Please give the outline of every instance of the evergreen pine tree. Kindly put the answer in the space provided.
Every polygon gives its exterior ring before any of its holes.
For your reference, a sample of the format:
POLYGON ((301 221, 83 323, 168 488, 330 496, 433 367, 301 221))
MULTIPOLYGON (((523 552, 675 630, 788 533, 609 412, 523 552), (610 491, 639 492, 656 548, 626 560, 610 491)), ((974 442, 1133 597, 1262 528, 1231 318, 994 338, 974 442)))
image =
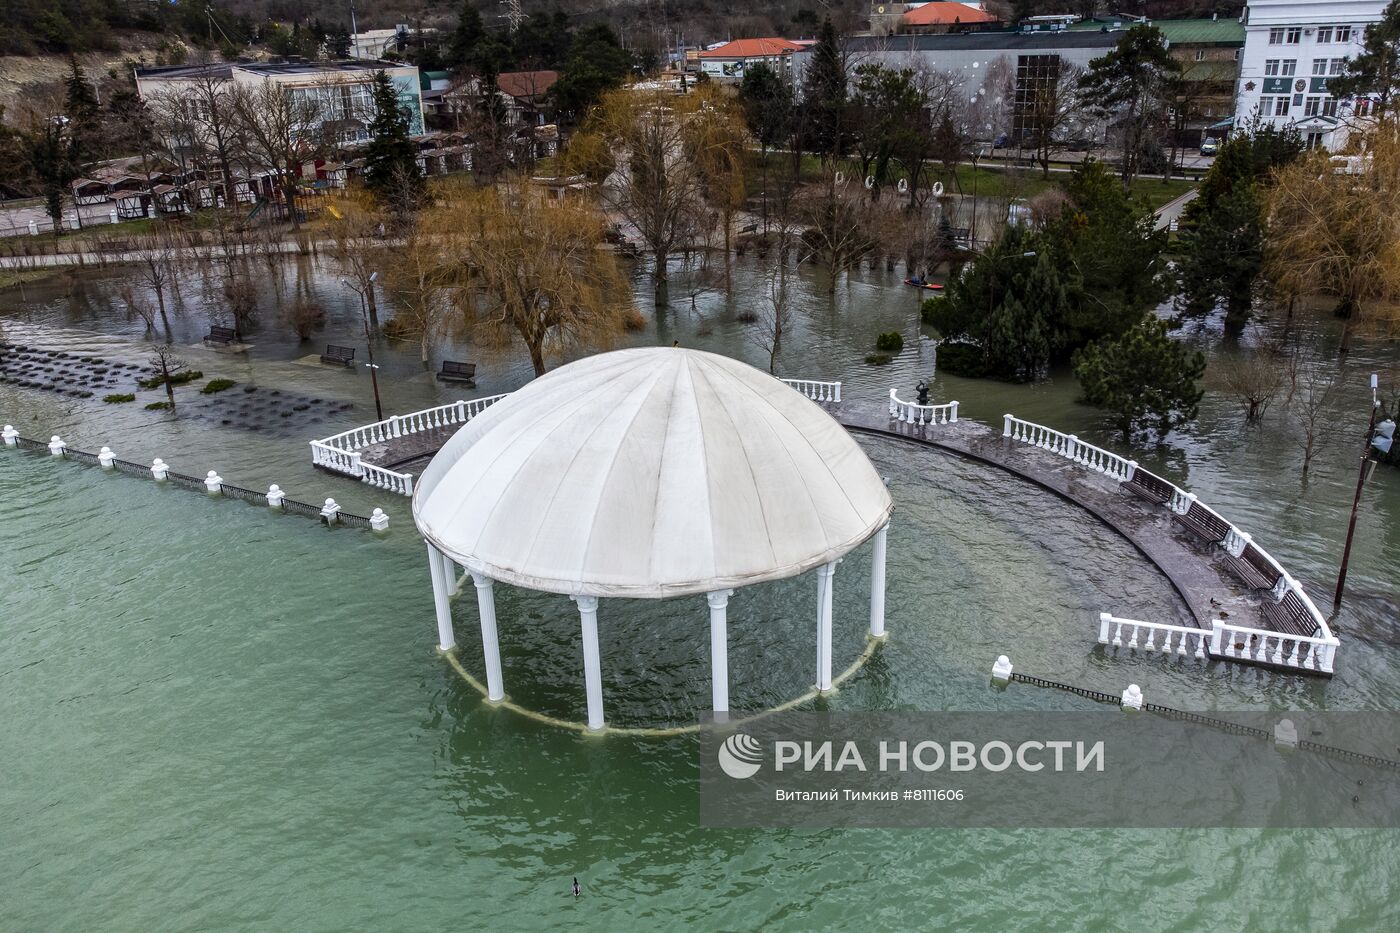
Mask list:
POLYGON ((417 149, 410 136, 408 117, 400 102, 397 90, 385 70, 375 72, 372 93, 374 115, 369 128, 371 139, 366 149, 364 173, 367 187, 382 200, 389 203, 397 210, 412 210, 423 191, 423 179, 417 163, 417 149))
POLYGON ((805 111, 807 147, 827 158, 838 158, 842 151, 848 92, 848 79, 845 61, 834 26, 829 16, 823 20, 803 81, 803 107, 805 111))

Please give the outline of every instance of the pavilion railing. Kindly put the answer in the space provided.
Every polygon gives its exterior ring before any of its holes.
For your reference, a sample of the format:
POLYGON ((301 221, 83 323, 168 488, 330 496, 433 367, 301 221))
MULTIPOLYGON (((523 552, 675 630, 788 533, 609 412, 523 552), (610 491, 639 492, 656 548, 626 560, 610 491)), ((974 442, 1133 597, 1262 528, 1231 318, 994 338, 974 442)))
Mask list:
POLYGON ((889 392, 889 413, 891 419, 918 426, 957 423, 959 401, 954 401, 933 405, 925 405, 904 401, 898 398, 896 389, 891 388, 889 392))
POLYGON ((839 380, 835 382, 784 378, 780 380, 815 402, 840 403, 842 384, 839 380))
POLYGON ((505 396, 501 394, 472 400, 463 400, 403 415, 399 415, 310 442, 314 466, 357 478, 371 485, 406 496, 412 496, 414 475, 363 462, 362 452, 365 448, 389 442, 400 437, 465 423, 505 396))
MULTIPOLYGON (((1311 628, 1311 635, 1299 635, 1230 624, 1217 618, 1207 651, 1212 655, 1330 674, 1339 642, 1325 618, 1301 586, 1252 536, 1197 499, 1196 495, 1122 457, 1058 431, 1005 414, 1003 437, 1048 451, 1106 475, 1160 503, 1192 530, 1225 551, 1225 566, 1244 583, 1261 593, 1262 611, 1266 617, 1278 615, 1311 628), (1229 634, 1244 635, 1242 648, 1235 647, 1242 642, 1229 634)), ((1141 627, 1150 624, 1125 620, 1141 627)), ((1161 623, 1150 623, 1160 631, 1161 623)), ((1100 642, 1104 641, 1101 621, 1100 642)))
POLYGON ((1191 654, 1198 659, 1205 659, 1207 655, 1207 644, 1211 636, 1210 631, 1190 626, 1183 626, 1115 617, 1108 613, 1100 613, 1099 644, 1149 651, 1160 650, 1165 654, 1174 652, 1182 656, 1191 654), (1188 648, 1194 640, 1194 649, 1188 648))

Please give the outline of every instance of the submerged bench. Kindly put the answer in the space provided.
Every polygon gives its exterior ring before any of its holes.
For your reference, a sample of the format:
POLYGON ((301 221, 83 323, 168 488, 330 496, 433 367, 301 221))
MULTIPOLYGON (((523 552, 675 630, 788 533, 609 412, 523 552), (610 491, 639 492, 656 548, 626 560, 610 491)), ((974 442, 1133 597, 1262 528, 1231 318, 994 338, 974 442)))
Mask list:
POLYGON ((456 382, 473 382, 477 365, 473 363, 444 360, 441 369, 436 378, 441 381, 456 382))
POLYGON ((1291 590, 1286 591, 1280 600, 1275 601, 1270 594, 1264 594, 1260 608, 1262 613, 1278 631, 1303 636, 1316 636, 1320 632, 1315 617, 1310 613, 1302 600, 1291 590))
POLYGON ((1172 519, 1211 543, 1218 543, 1224 540, 1231 527, 1226 520, 1193 500, 1186 514, 1173 514, 1172 519))
POLYGON ((203 342, 208 343, 218 344, 226 346, 239 342, 239 336, 235 328, 216 326, 211 326, 210 331, 203 339, 203 342))
POLYGON ((1132 479, 1123 484, 1127 490, 1147 500, 1161 504, 1169 502, 1173 496, 1174 488, 1170 483, 1144 469, 1139 468, 1134 471, 1132 479))
POLYGON ((1227 554, 1225 563, 1240 580, 1252 589, 1271 590, 1277 583, 1281 574, 1263 554, 1251 543, 1245 546, 1240 556, 1236 557, 1227 554))
POLYGON ((327 345, 326 352, 320 356, 320 362, 325 363, 334 363, 349 366, 354 364, 355 348, 333 345, 327 345))

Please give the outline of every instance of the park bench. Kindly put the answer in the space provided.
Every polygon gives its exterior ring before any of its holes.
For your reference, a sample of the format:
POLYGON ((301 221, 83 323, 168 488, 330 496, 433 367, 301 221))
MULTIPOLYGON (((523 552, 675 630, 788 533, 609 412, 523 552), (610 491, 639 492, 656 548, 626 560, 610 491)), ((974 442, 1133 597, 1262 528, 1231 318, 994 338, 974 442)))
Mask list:
POLYGON ((239 342, 239 336, 235 328, 216 326, 211 326, 210 331, 202 340, 206 343, 218 344, 226 346, 239 342))
POLYGON ((328 344, 325 353, 320 356, 320 361, 327 364, 332 363, 340 364, 348 367, 353 365, 355 352, 354 348, 328 344))
POLYGON ((472 363, 444 360, 440 372, 436 375, 439 381, 474 383, 476 364, 472 363))
POLYGON ((1271 590, 1277 582, 1280 575, 1278 571, 1263 554, 1252 544, 1247 544, 1239 557, 1227 556, 1225 563, 1240 580, 1253 589, 1264 589, 1271 590))
POLYGON ((1197 502, 1193 501, 1185 514, 1173 514, 1172 519, 1208 541, 1215 543, 1223 541, 1230 528, 1228 522, 1197 502))
POLYGON ((1296 593, 1291 590, 1286 591, 1281 600, 1276 601, 1268 594, 1261 600, 1261 610, 1276 630, 1284 633, 1305 636, 1317 636, 1319 629, 1316 620, 1296 593))
POLYGON ((1134 472, 1133 478, 1123 485, 1127 490, 1145 499, 1159 504, 1169 502, 1173 496, 1174 488, 1170 483, 1142 468, 1138 468, 1134 472))

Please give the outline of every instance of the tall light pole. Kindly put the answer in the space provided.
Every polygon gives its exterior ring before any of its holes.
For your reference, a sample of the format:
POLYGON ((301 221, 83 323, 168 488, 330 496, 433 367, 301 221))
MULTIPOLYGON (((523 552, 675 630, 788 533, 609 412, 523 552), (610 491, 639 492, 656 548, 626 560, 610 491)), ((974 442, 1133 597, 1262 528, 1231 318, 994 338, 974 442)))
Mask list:
POLYGON ((1380 404, 1378 394, 1378 374, 1371 373, 1370 384, 1373 399, 1368 426, 1363 442, 1363 447, 1357 485, 1354 496, 1334 598, 1334 613, 1340 608, 1344 589, 1362 492, 1371 461, 1371 441, 1375 428, 1380 404))
MULTIPOLYGON (((360 297, 362 314, 362 322, 366 339, 367 356, 368 360, 366 366, 370 371, 378 421, 383 421, 384 419, 377 380, 377 372, 378 366, 374 363, 372 338, 367 305, 364 292, 357 289, 357 293, 360 297)), ((369 280, 370 288, 377 281, 378 271, 371 273, 369 280)))

